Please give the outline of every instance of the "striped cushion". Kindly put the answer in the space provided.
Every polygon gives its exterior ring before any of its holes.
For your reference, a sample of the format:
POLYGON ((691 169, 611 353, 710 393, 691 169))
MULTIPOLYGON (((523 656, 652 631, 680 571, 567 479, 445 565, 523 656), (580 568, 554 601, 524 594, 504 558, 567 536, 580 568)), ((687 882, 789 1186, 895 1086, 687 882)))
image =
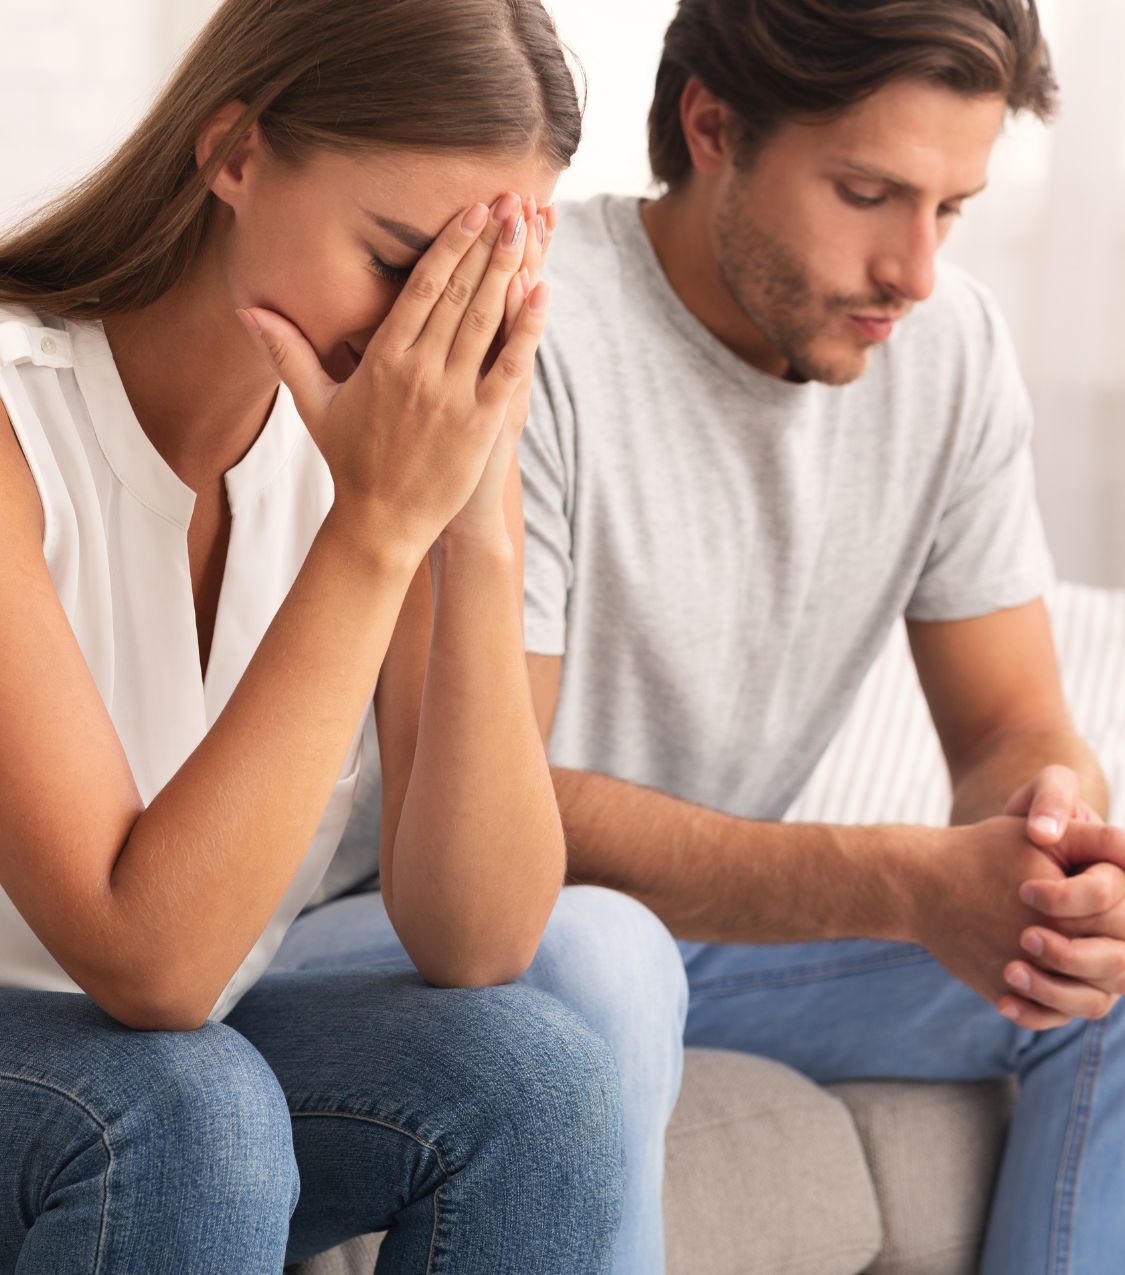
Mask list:
MULTIPOLYGON (((870 671, 845 722, 786 818, 796 822, 945 824, 948 819, 950 787, 941 752, 910 655, 905 626, 900 623, 870 671)), ((1065 689, 1078 728, 1094 749, 1107 773, 1113 798, 1111 822, 1125 825, 1125 591, 1060 583, 1048 599, 1065 689)))

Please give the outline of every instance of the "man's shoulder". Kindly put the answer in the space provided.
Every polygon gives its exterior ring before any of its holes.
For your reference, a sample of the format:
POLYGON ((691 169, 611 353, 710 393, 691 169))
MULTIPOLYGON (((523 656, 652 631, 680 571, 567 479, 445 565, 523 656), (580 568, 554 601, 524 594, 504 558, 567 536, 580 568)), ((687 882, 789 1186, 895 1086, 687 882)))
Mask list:
POLYGON ((627 209, 636 209, 637 199, 605 193, 580 201, 563 201, 558 206, 558 225, 552 241, 549 260, 554 264, 561 261, 567 269, 578 268, 591 257, 616 255, 620 250, 620 227, 627 209))
POLYGON ((642 234, 637 199, 616 195, 602 194, 581 202, 565 203, 559 206, 559 224, 551 243, 546 269, 552 286, 552 311, 562 316, 577 308, 589 318, 591 303, 596 300, 595 314, 604 314, 614 299, 627 299, 636 280, 638 262, 637 239, 642 234))

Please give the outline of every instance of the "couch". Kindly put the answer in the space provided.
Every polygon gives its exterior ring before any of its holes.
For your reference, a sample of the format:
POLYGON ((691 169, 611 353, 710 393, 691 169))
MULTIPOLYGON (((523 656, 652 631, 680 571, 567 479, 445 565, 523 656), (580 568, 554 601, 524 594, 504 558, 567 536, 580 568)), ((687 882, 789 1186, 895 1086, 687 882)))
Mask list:
MULTIPOLYGON (((974 1272, 1014 1091, 1011 1084, 911 1084, 871 1081, 822 1087, 774 1061, 716 1051, 688 1050, 681 1096, 668 1132, 665 1199, 668 1275, 969 1275, 974 1272)), ((793 821, 943 823, 950 797, 941 757, 900 626, 861 687, 849 717, 788 816, 793 821)), ((1066 689, 1078 725, 1102 759, 1115 794, 1112 821, 1125 824, 1125 592, 1060 584, 1050 602, 1066 689)), ((301 1275, 372 1275, 379 1239, 368 1235, 293 1269, 301 1275)))

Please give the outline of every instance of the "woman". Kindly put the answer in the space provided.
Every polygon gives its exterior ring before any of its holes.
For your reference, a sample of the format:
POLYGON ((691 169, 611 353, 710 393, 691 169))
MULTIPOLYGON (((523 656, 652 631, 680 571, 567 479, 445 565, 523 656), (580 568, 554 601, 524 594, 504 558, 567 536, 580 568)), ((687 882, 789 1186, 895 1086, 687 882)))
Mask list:
POLYGON ((609 1269, 620 1178, 617 1078, 607 1046, 557 1000, 511 982, 529 965, 560 890, 565 852, 551 782, 531 707, 521 643, 518 475, 513 460, 548 298, 538 279, 553 183, 579 140, 578 103, 550 21, 534 0, 226 0, 138 131, 92 179, 0 247, 0 809, 0 1163, 0 1271, 264 1274, 361 1232, 392 1226, 378 1269, 405 1272, 595 1272, 609 1269), (348 817, 372 690, 383 776, 382 891, 397 934, 425 979, 360 970, 263 974, 290 923, 316 889, 348 817))

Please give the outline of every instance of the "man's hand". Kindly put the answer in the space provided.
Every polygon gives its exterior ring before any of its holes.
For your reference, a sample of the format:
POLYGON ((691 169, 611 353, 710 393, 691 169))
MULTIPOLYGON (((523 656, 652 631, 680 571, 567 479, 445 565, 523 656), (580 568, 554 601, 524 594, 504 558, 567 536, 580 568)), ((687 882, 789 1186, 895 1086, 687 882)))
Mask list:
POLYGON ((1054 846, 1062 839, 1071 821, 1102 823, 1099 815, 1083 800, 1080 776, 1071 768, 1056 765, 1045 768, 1020 788, 1009 801, 1003 813, 1009 816, 1025 817, 1027 821, 1027 835, 1034 844, 1047 848, 1054 846))
MULTIPOLYGON (((1024 817, 999 817, 937 832, 933 852, 911 862, 913 869, 921 874, 920 884, 913 891, 914 919, 909 931, 954 975, 1012 1018, 1018 1012, 1008 1005, 1011 989, 1005 981, 1005 970, 1022 956, 1020 935, 1042 923, 1042 917, 1020 898, 1020 887, 1029 880, 1063 883, 1066 873, 1055 858, 1028 841, 1024 817)), ((1018 1007, 1019 1024, 1036 1031, 1065 1024, 1071 1016, 1030 1004, 1018 1007)))
POLYGON ((1060 822, 1064 830, 1056 836, 1053 829, 1041 823, 1035 839, 1068 875, 1064 879, 1032 877, 1020 887, 1020 900, 1040 914, 1039 923, 1024 930, 1019 942, 1029 959, 1012 961, 1005 969, 1005 977, 1014 994, 1005 997, 997 1007, 1018 1014, 1021 1022, 1045 1008, 1073 1017, 1100 1018, 1109 1013, 1125 989, 1125 831, 1105 826, 1098 815, 1078 797, 1065 820, 1060 815, 1068 796, 1076 791, 1065 776, 1077 777, 1062 768, 1051 768, 1015 795, 1011 806, 1026 804, 1029 822, 1035 818, 1060 822))

